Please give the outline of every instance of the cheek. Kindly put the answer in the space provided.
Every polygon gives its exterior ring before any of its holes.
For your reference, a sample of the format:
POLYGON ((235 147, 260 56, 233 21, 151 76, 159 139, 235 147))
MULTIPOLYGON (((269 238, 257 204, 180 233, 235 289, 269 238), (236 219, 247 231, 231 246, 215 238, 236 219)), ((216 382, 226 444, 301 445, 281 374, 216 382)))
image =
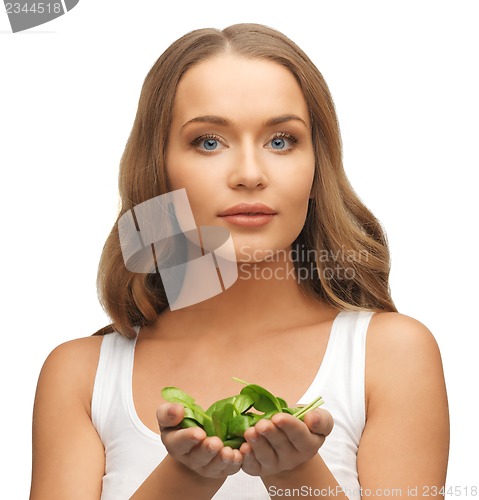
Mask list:
POLYGON ((287 217, 292 228, 294 227, 295 231, 300 232, 305 222, 307 214, 313 181, 314 173, 314 169, 306 169, 302 172, 295 175, 294 181, 287 186, 285 186, 284 198, 285 200, 289 199, 290 211, 287 217))
POLYGON ((201 175, 201 171, 193 165, 186 159, 182 159, 181 155, 175 154, 166 155, 166 170, 168 178, 170 190, 186 189, 189 201, 193 205, 199 194, 206 189, 204 176, 201 175))
POLYGON ((201 197, 203 200, 210 196, 215 187, 219 185, 218 173, 215 169, 201 161, 201 158, 195 158, 191 153, 182 151, 180 147, 176 147, 173 144, 166 154, 166 170, 169 182, 170 189, 173 190, 184 188, 187 190, 189 197, 201 197))
POLYGON ((306 168, 301 171, 295 173, 295 175, 290 177, 290 182, 285 187, 285 197, 289 198, 292 204, 299 210, 304 209, 308 204, 311 194, 314 176, 314 168, 306 168))
POLYGON ((184 188, 188 188, 190 182, 195 170, 182 150, 176 140, 172 140, 166 150, 165 161, 166 159, 166 171, 169 183, 170 190, 175 190, 184 188))
POLYGON ((295 218, 298 224, 300 224, 302 229, 304 224, 308 210, 309 202, 313 185, 314 173, 314 167, 306 170, 297 176, 296 181, 290 188, 294 194, 295 218))
POLYGON ((189 178, 185 174, 184 169, 179 168, 179 161, 169 161, 167 156, 167 165, 166 170, 169 183, 169 187, 171 191, 178 190, 176 189, 186 188, 185 181, 189 178))
POLYGON ((209 225, 209 221, 211 214, 211 202, 217 195, 217 184, 211 182, 208 176, 203 175, 199 172, 192 169, 188 169, 172 168, 169 172, 169 184, 172 191, 180 189, 185 189, 188 200, 189 208, 193 215, 197 226, 204 225, 209 225))

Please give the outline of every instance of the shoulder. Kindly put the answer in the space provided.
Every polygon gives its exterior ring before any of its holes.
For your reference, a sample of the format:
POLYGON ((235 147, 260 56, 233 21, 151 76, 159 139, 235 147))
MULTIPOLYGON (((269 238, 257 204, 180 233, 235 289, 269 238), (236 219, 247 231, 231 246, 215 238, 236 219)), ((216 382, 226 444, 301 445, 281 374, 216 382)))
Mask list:
POLYGON ((366 389, 368 406, 375 405, 391 395, 409 391, 413 387, 427 389, 433 389, 439 385, 443 386, 443 368, 439 348, 431 331, 422 323, 416 319, 403 314, 392 312, 381 312, 373 315, 370 321, 366 344, 366 389))
POLYGON ((61 359, 65 357, 79 355, 83 357, 90 357, 99 351, 104 336, 88 336, 67 341, 55 347, 49 355, 47 359, 61 359))
POLYGON ((379 312, 372 315, 368 332, 368 336, 371 340, 371 343, 379 347, 397 343, 405 347, 411 347, 419 343, 423 343, 436 344, 434 337, 430 330, 421 322, 409 316, 395 312, 379 312))
POLYGON ((98 362, 103 336, 93 336, 75 339, 65 342, 59 345, 53 349, 46 359, 43 369, 64 368, 66 372, 76 371, 80 371, 86 367, 94 365, 98 362))
POLYGON ((44 387, 45 390, 67 393, 71 396, 80 398, 89 415, 90 412, 91 397, 102 344, 103 336, 92 336, 71 340, 63 343, 54 348, 47 357, 40 372, 39 383, 39 387, 44 387))
POLYGON ((367 344, 368 354, 370 358, 387 356, 391 362, 391 360, 400 358, 403 362, 405 357, 414 357, 428 352, 431 354, 439 352, 436 341, 431 331, 422 323, 416 319, 406 315, 394 312, 380 312, 372 315, 368 329, 367 344))

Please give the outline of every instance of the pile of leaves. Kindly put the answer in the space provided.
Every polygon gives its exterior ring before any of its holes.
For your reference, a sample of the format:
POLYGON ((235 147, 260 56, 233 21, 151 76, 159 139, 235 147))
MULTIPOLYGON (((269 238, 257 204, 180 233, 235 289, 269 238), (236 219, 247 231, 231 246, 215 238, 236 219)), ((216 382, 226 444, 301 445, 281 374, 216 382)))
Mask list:
POLYGON ((260 419, 269 419, 276 413, 287 413, 302 420, 307 413, 323 404, 322 398, 318 397, 308 405, 303 407, 290 408, 284 399, 275 396, 263 387, 234 378, 238 382, 245 384, 240 393, 234 396, 217 401, 206 410, 196 404, 194 398, 176 387, 166 387, 162 389, 162 395, 165 400, 174 403, 181 403, 184 407, 184 417, 180 425, 182 428, 195 427, 200 427, 204 429, 207 436, 218 436, 223 442, 225 446, 238 449, 244 441, 244 433, 248 428, 254 426, 260 419))

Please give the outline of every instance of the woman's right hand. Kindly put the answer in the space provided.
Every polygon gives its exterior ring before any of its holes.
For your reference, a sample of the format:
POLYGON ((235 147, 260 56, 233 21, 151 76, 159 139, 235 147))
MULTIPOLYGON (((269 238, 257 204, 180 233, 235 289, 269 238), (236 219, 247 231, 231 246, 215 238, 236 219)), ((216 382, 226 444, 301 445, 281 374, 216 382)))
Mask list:
POLYGON ((215 436, 207 437, 205 431, 199 427, 195 427, 183 429, 179 427, 184 415, 184 407, 179 404, 166 403, 159 406, 157 416, 160 428, 162 442, 171 456, 180 463, 203 477, 210 478, 224 478, 239 471, 242 465, 243 457, 239 450, 224 446, 220 438, 215 436))

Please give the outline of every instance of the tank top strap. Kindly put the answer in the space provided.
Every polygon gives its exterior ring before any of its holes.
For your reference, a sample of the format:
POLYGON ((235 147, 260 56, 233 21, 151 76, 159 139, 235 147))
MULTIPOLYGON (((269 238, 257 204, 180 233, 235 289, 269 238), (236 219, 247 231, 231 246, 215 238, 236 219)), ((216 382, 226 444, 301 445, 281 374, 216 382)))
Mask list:
POLYGON ((298 402, 298 404, 307 404, 321 394, 325 402, 324 408, 328 408, 332 402, 340 404, 357 416, 361 416, 360 420, 365 420, 365 372, 366 338, 369 323, 374 312, 369 310, 355 311, 342 310, 334 320, 325 354, 319 370, 310 387, 298 402))
POLYGON ((91 411, 92 422, 100 436, 104 436, 108 428, 107 422, 112 410, 120 405, 126 404, 126 399, 128 394, 129 382, 131 375, 132 358, 134 353, 135 339, 129 339, 116 332, 104 335, 101 346, 99 359, 92 396, 91 411))
POLYGON ((338 330, 336 331, 335 352, 335 358, 336 362, 332 368, 331 376, 344 381, 341 385, 341 390, 346 401, 350 403, 352 408, 356 409, 365 423, 365 378, 366 356, 366 342, 368 327, 374 311, 362 311, 349 311, 342 317, 338 330))

